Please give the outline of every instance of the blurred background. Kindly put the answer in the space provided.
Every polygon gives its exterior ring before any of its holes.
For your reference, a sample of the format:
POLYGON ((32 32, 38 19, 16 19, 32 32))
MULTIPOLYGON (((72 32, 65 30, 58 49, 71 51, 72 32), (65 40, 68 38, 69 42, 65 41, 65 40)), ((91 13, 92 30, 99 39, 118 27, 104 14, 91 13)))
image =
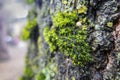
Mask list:
POLYGON ((20 36, 22 28, 25 26, 27 18, 26 19, 28 12, 28 6, 25 4, 24 0, 0 0, 0 80, 18 80, 18 79, 23 73, 24 64, 25 60, 24 59, 27 52, 27 43, 24 42, 20 40, 20 36))

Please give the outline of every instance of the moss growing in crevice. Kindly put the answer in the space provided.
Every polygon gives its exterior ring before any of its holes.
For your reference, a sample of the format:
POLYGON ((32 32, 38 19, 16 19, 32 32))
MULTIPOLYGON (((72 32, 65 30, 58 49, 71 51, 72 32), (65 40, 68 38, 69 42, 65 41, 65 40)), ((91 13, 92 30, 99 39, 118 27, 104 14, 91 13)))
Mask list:
POLYGON ((34 28, 35 27, 37 26, 37 21, 35 17, 33 20, 28 20, 28 21, 22 32, 21 39, 24 40, 28 40, 30 37, 30 35, 32 31, 34 28))
MULTIPOLYGON (((59 12, 54 16, 53 17, 53 26, 51 28, 47 27, 44 30, 44 34, 46 42, 48 43, 50 48, 51 52, 55 52, 58 51, 62 53, 71 58, 74 65, 77 65, 82 66, 86 64, 88 62, 92 60, 92 59, 90 55, 90 45, 89 47, 87 40, 86 42, 87 35, 86 37, 87 31, 87 25, 83 24, 80 22, 77 21, 81 20, 83 19, 79 19, 77 14, 74 10, 73 12, 59 12), (77 24, 75 23, 78 22, 77 24)), ((83 21, 85 21, 84 18, 83 21)))

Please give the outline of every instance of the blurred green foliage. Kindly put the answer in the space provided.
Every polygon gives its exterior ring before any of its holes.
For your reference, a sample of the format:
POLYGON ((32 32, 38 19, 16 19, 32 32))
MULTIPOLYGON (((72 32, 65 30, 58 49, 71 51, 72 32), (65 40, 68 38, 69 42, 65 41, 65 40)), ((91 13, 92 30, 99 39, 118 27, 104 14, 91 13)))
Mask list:
POLYGON ((27 66, 24 71, 25 76, 29 77, 33 77, 34 74, 32 69, 28 66, 27 66))
POLYGON ((24 75, 19 78, 19 80, 31 80, 33 78, 34 74, 33 70, 29 67, 31 66, 26 66, 24 70, 24 75))
MULTIPOLYGON (((47 65, 43 66, 45 67, 40 70, 36 72, 38 73, 36 73, 34 79, 37 80, 55 80, 55 76, 58 70, 57 71, 57 66, 55 62, 53 61, 55 60, 50 60, 50 61, 47 65), (53 62, 54 62, 54 63, 53 64, 53 62)), ((43 65, 42 63, 41 65, 43 65)))
POLYGON ((35 26, 37 25, 37 21, 36 18, 33 20, 28 20, 28 21, 26 25, 22 31, 21 39, 24 40, 28 40, 30 38, 30 34, 35 26))
POLYGON ((35 80, 45 80, 46 77, 44 73, 41 72, 35 76, 35 80))
POLYGON ((27 5, 28 4, 30 4, 34 3, 34 0, 26 0, 27 5))

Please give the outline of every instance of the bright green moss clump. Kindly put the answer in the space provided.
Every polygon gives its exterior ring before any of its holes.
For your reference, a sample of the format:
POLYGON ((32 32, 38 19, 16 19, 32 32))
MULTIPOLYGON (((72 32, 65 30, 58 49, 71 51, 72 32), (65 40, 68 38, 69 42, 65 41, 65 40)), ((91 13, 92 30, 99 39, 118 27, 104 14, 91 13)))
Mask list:
POLYGON ((69 12, 71 13, 64 12, 60 12, 56 14, 53 18, 53 26, 50 28, 46 27, 44 30, 44 34, 46 42, 49 44, 51 52, 59 51, 59 52, 63 53, 67 56, 68 56, 72 59, 73 63, 73 64, 82 66, 83 65, 87 63, 87 62, 91 60, 90 52, 90 48, 86 40, 87 36, 86 35, 86 27, 88 26, 81 24, 83 25, 77 26, 76 27, 76 23, 79 19, 76 12, 69 12))

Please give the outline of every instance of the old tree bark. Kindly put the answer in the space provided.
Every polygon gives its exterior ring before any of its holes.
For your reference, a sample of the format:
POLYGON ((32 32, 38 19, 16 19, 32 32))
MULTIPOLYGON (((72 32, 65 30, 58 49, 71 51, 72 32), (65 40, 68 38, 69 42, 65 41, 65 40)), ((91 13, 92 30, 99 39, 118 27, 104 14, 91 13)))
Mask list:
POLYGON ((119 46, 120 48, 119 43, 119 16, 120 4, 119 6, 120 1, 118 0, 101 0, 97 1, 95 0, 91 0, 89 6, 91 6, 90 13, 92 12, 92 18, 95 25, 93 32, 90 32, 89 38, 88 42, 89 41, 91 45, 94 49, 92 53, 93 57, 94 55, 94 60, 95 60, 92 66, 91 67, 92 74, 91 79, 94 80, 119 80, 120 76, 118 75, 119 71, 118 71, 120 67, 119 66, 119 46), (108 25, 108 22, 113 22, 111 26, 108 25))
MULTIPOLYGON (((42 72, 43 69, 44 70, 50 67, 51 64, 55 64, 54 67, 57 66, 57 70, 56 72, 52 71, 56 74, 53 76, 51 76, 46 70, 46 74, 43 72, 46 75, 47 74, 46 78, 48 79, 48 73, 49 75, 49 79, 52 80, 120 80, 120 0, 65 0, 67 2, 64 2, 64 0, 47 0, 48 1, 40 0, 35 0, 34 7, 36 9, 38 21, 40 42, 38 42, 38 49, 39 49, 38 53, 41 57, 36 56, 37 58, 37 64, 39 68, 38 70, 42 72), (61 53, 57 51, 53 53, 50 52, 48 44, 45 42, 43 34, 43 31, 46 26, 51 26, 52 24, 52 20, 51 16, 52 16, 57 13, 55 12, 64 11, 69 11, 74 10, 81 6, 82 5, 88 6, 87 7, 87 12, 85 15, 90 22, 92 24, 88 27, 87 36, 87 40, 92 49, 90 54, 92 55, 93 59, 93 61, 85 65, 84 67, 76 66, 72 64, 71 63, 71 59, 70 59, 61 53), (51 57, 54 60, 52 61, 51 62, 51 57)), ((34 76, 39 73, 33 70, 34 74, 34 76)), ((32 48, 36 48, 35 46, 33 47, 32 45, 32 48)), ((28 53, 28 56, 32 55, 28 53)), ((34 62, 31 64, 34 64, 35 66, 34 62)), ((32 67, 34 65, 31 65, 31 66, 32 67)), ((33 79, 30 80, 34 80, 34 77, 33 79)))

